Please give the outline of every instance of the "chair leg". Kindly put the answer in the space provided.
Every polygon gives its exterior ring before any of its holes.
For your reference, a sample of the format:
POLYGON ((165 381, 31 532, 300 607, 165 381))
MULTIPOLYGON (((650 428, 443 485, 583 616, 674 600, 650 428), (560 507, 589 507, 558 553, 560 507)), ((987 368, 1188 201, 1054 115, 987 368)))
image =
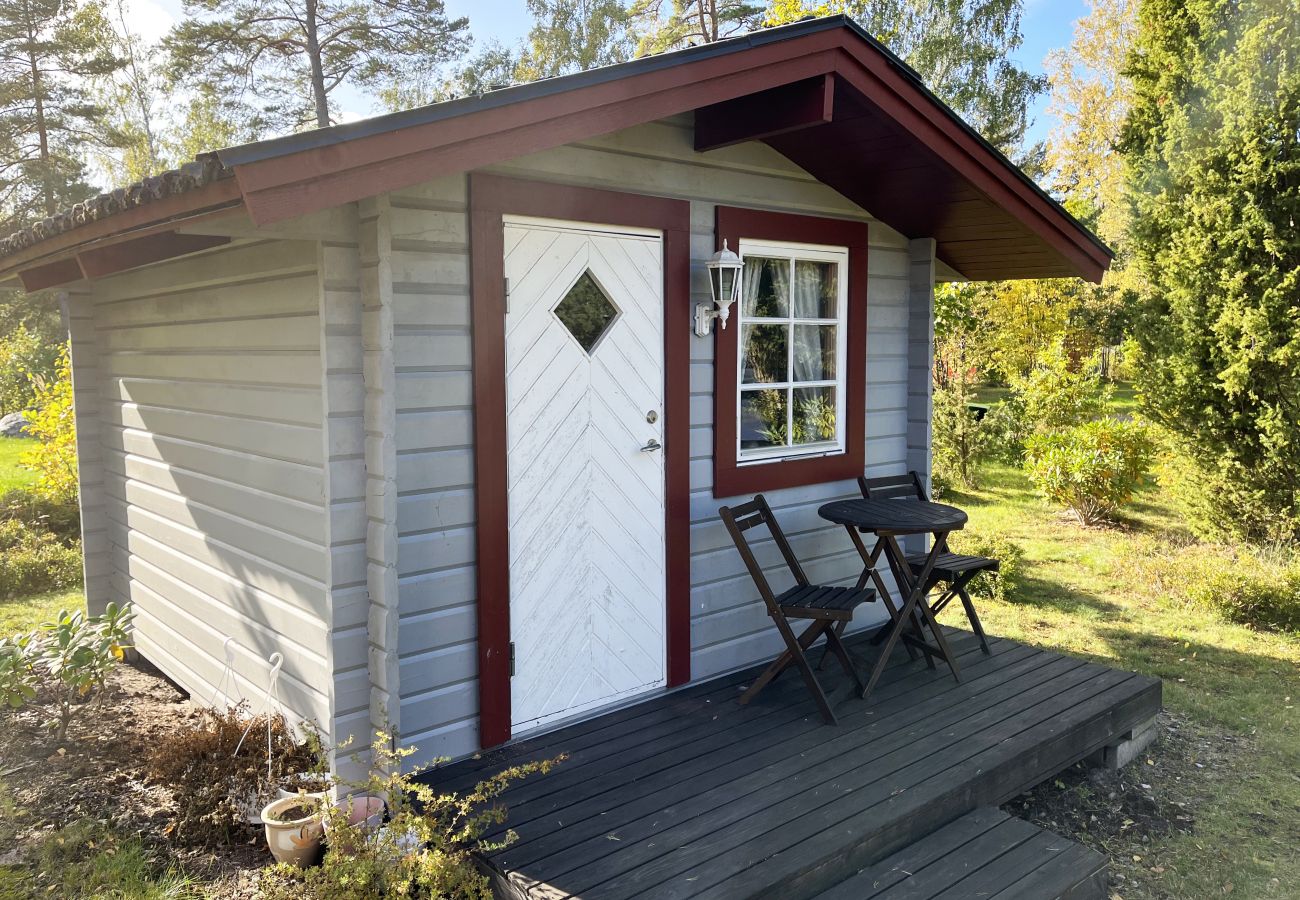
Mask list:
MULTIPOLYGON (((827 644, 823 649, 822 655, 816 667, 817 671, 823 671, 826 662, 832 651, 828 636, 827 644)), ((842 638, 847 626, 848 622, 844 620, 840 620, 831 629, 838 637, 842 638)))
POLYGON ((991 655, 991 651, 983 628, 974 606, 973 600, 963 586, 956 589, 970 623, 981 644, 982 651, 987 655, 991 655))
POLYGON ((786 641, 787 649, 773 661, 745 692, 739 698, 739 704, 746 704, 777 677, 792 663, 804 659, 804 652, 831 622, 823 620, 813 623, 797 640, 788 626, 778 629, 786 641))
MULTIPOLYGON (((838 721, 817 679, 812 667, 808 661, 801 647, 791 648, 795 663, 802 674, 809 692, 813 697, 819 708, 826 723, 832 725, 837 725, 838 721)), ((824 632, 831 635, 829 627, 833 622, 826 620, 817 622, 806 631, 805 635, 814 634, 814 638, 824 632)), ((802 637, 798 643, 802 644, 802 637)))
POLYGON ((859 673, 854 665, 837 629, 833 627, 826 632, 828 650, 834 652, 843 667, 853 680, 857 691, 860 695, 865 686, 859 673))

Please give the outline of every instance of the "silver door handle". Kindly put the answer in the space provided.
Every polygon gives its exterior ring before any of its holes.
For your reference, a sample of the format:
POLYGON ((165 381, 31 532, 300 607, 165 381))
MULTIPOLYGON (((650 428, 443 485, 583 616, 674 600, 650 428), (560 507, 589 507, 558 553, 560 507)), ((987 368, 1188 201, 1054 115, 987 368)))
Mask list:
POLYGON ((662 446, 658 440, 652 437, 645 445, 640 448, 640 452, 654 452, 662 449, 662 446))

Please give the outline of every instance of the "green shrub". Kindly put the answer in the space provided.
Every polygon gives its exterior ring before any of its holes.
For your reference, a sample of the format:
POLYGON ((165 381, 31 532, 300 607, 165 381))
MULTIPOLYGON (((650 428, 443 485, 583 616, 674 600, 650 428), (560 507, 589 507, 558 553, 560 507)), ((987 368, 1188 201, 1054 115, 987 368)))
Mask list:
POLYGON ((81 586, 83 578, 81 549, 78 543, 69 546, 58 539, 53 533, 34 527, 29 527, 17 519, 0 519, 0 599, 72 589, 81 586))
POLYGON ((969 406, 974 400, 974 361, 967 337, 959 333, 936 344, 932 406, 933 464, 934 476, 940 486, 975 488, 975 463, 984 446, 983 424, 969 406))
POLYGON ((1021 462, 1024 450, 1024 442, 1030 430, 1028 423, 1025 402, 1019 394, 1013 392, 1002 401, 992 405, 981 424, 984 434, 985 456, 999 461, 1017 465, 1021 462))
POLYGON ((1264 629, 1282 631, 1300 631, 1300 561, 1284 562, 1265 555, 1241 550, 1232 564, 1208 566, 1187 580, 1184 593, 1188 602, 1199 608, 1211 610, 1229 621, 1264 629))
POLYGON ((45 709, 49 717, 45 724, 53 731, 56 742, 65 740, 70 723, 86 709, 94 706, 102 697, 107 675, 129 646, 129 630, 132 614, 129 608, 110 603, 102 615, 88 616, 81 612, 61 611, 55 621, 42 624, 35 632, 5 640, 0 648, 0 674, 5 680, 0 689, 11 709, 33 704, 45 709))
POLYGON ((374 833, 348 822, 345 810, 337 806, 326 807, 328 850, 320 867, 302 870, 282 864, 263 870, 259 885, 263 900, 377 900, 390 897, 453 898, 460 900, 491 900, 493 895, 486 877, 477 869, 472 853, 502 849, 517 840, 512 830, 492 842, 483 837, 489 829, 505 821, 506 809, 495 802, 512 782, 549 771, 565 757, 511 767, 483 781, 464 794, 439 792, 417 779, 418 772, 403 772, 403 761, 414 749, 392 750, 388 734, 378 733, 372 747, 373 768, 365 784, 353 785, 368 794, 387 798, 389 821, 374 833))
POLYGON ((1125 548, 1123 564, 1132 580, 1155 598, 1209 612, 1227 621, 1262 629, 1289 632, 1300 632, 1300 552, 1293 550, 1266 550, 1244 545, 1227 545, 1188 540, 1171 544, 1163 540, 1137 540, 1125 548))
POLYGON ((1102 419, 1052 433, 1034 435, 1027 441, 1025 465, 1029 478, 1046 499, 1070 509, 1084 525, 1094 525, 1107 521, 1117 509, 1130 501, 1151 463, 1154 449, 1144 427, 1138 424, 1108 419, 1102 419))
POLYGON ((949 546, 952 552, 968 555, 989 557, 999 560, 1000 564, 998 571, 983 571, 967 584, 967 591, 975 598, 988 598, 1003 602, 1009 602, 1015 599, 1020 585, 1023 553, 1019 546, 1005 537, 968 531, 950 533, 949 546))
POLYGON ((31 490, 15 489, 0 495, 0 522, 8 520, 18 521, 28 528, 52 533, 68 546, 74 545, 80 538, 81 525, 79 508, 75 500, 47 498, 31 490))
POLYGON ((37 333, 21 324, 0 341, 0 416, 25 410, 32 406, 36 398, 35 382, 53 377, 56 371, 60 350, 60 344, 50 344, 37 333))
POLYGON ((1024 423, 1028 431, 1043 433, 1074 427, 1104 416, 1113 390, 1092 368, 1078 366, 1067 351, 1062 340, 1058 339, 1039 356, 1037 366, 1026 376, 1015 379, 1012 388, 1023 404, 1024 423))

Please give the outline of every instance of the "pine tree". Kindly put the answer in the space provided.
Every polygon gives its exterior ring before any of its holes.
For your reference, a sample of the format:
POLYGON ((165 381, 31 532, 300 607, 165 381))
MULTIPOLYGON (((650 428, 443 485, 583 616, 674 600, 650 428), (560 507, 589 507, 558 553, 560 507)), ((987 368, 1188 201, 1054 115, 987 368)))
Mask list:
POLYGON ((187 18, 165 39, 173 75, 185 84, 207 91, 210 96, 243 99, 258 109, 260 129, 281 130, 306 126, 325 127, 331 124, 330 94, 344 83, 354 83, 379 93, 400 79, 418 81, 456 57, 466 48, 468 22, 465 18, 449 19, 442 0, 185 0, 187 18))
POLYGON ((1300 227, 1300 17, 1292 0, 1143 0, 1131 67, 1136 98, 1123 135, 1134 211, 1132 237, 1138 263, 1151 287, 1137 333, 1148 358, 1139 380, 1144 411, 1172 431, 1192 465, 1201 526, 1264 540, 1300 540, 1300 227))
POLYGON ((643 35, 638 45, 637 56, 685 47, 711 43, 752 30, 760 24, 763 16, 763 5, 745 0, 640 0, 632 7, 632 15, 643 35))
POLYGON ((101 126, 104 111, 91 97, 90 87, 94 79, 106 77, 121 67, 122 61, 112 53, 113 35, 100 5, 92 0, 8 0, 0 6, 0 232, 7 233, 57 211, 94 193, 87 181, 84 161, 90 150, 112 140, 101 126))

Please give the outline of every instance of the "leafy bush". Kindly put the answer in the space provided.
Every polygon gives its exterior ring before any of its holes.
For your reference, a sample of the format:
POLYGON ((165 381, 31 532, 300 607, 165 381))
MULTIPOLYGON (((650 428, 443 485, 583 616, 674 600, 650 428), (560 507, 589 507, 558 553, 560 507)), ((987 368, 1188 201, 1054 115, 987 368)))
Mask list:
POLYGON ((74 546, 81 537, 80 509, 74 499, 51 499, 29 490, 15 489, 0 495, 0 522, 17 521, 29 529, 50 532, 66 545, 74 546))
POLYGON ((1024 400, 1019 394, 1012 392, 1002 401, 991 406, 981 425, 984 435, 985 452, 988 457, 1004 462, 1018 465, 1022 461, 1025 441, 1030 430, 1024 400))
POLYGON ((1035 435, 1027 441, 1025 465, 1031 481, 1048 500, 1069 508, 1084 525, 1099 524, 1109 519, 1117 509, 1130 501, 1152 461, 1153 448, 1144 426, 1106 418, 1052 433, 1035 435))
POLYGON ((967 584, 967 591, 975 598, 988 598, 1003 602, 1013 601, 1020 586, 1023 552, 1017 544, 1002 536, 968 531, 959 531, 949 535, 949 546, 953 553, 988 557, 1000 560, 998 571, 982 571, 967 584))
POLYGON ((15 412, 25 411, 35 403, 35 382, 55 377, 61 345, 47 343, 40 335, 20 324, 0 342, 0 416, 15 412))
POLYGON ((1037 365, 1029 374, 1013 380, 1012 389, 1023 404, 1024 421, 1028 431, 1042 433, 1073 427, 1104 416, 1112 391, 1095 370, 1077 366, 1062 341, 1058 339, 1039 356, 1037 365))
POLYGON ((1214 567, 1202 573, 1200 577, 1188 581, 1185 593, 1191 605, 1214 611, 1229 621, 1265 629, 1283 631, 1300 631, 1300 563, 1282 567, 1265 560, 1257 560, 1252 564, 1214 567))
POLYGON ((102 699, 107 675, 129 646, 129 630, 132 614, 129 609, 110 603, 102 615, 88 617, 82 612, 62 611, 55 621, 43 624, 35 632, 5 640, 0 646, 0 692, 12 709, 30 704, 43 707, 49 715, 47 722, 58 742, 65 740, 69 726, 76 717, 102 699))
POLYGON ((347 821, 346 810, 333 805, 326 812, 329 851, 320 867, 302 870, 283 864, 264 869, 259 886, 265 900, 374 900, 391 897, 489 899, 493 896, 487 879, 478 869, 471 854, 475 851, 488 852, 504 848, 517 840, 512 830, 493 841, 484 837, 490 829, 505 822, 506 808, 493 803, 511 783, 536 774, 547 774, 564 757, 512 767, 476 785, 466 794, 442 793, 417 780, 417 775, 430 767, 403 773, 403 761, 414 749, 391 750, 389 734, 378 733, 372 747, 372 769, 365 783, 357 786, 365 793, 387 798, 389 819, 383 827, 373 832, 347 821))
POLYGON ((67 545, 50 532, 28 526, 17 520, 0 518, 0 599, 77 588, 83 581, 82 557, 79 544, 67 545))
POLYGON ((247 817, 275 797, 278 786, 288 775, 319 770, 318 745, 298 741, 283 715, 250 717, 244 703, 222 710, 204 709, 196 720, 160 737, 147 765, 148 775, 171 789, 178 807, 171 834, 179 843, 196 846, 226 845, 248 834, 247 817), (268 723, 270 728, 270 747, 268 752, 267 735, 268 723))
POLYGON ((1186 540, 1174 543, 1161 539, 1134 542, 1126 547, 1124 565, 1131 573, 1131 579, 1155 597, 1164 601, 1208 611, 1228 621, 1266 630, 1300 632, 1300 551, 1280 549, 1267 550, 1245 545, 1228 545, 1186 540))
POLYGON ((75 421, 69 352, 66 344, 59 354, 54 376, 34 379, 35 394, 27 432, 40 441, 35 449, 23 455, 22 464, 37 473, 36 492, 42 496, 55 501, 76 501, 78 480, 75 421))

